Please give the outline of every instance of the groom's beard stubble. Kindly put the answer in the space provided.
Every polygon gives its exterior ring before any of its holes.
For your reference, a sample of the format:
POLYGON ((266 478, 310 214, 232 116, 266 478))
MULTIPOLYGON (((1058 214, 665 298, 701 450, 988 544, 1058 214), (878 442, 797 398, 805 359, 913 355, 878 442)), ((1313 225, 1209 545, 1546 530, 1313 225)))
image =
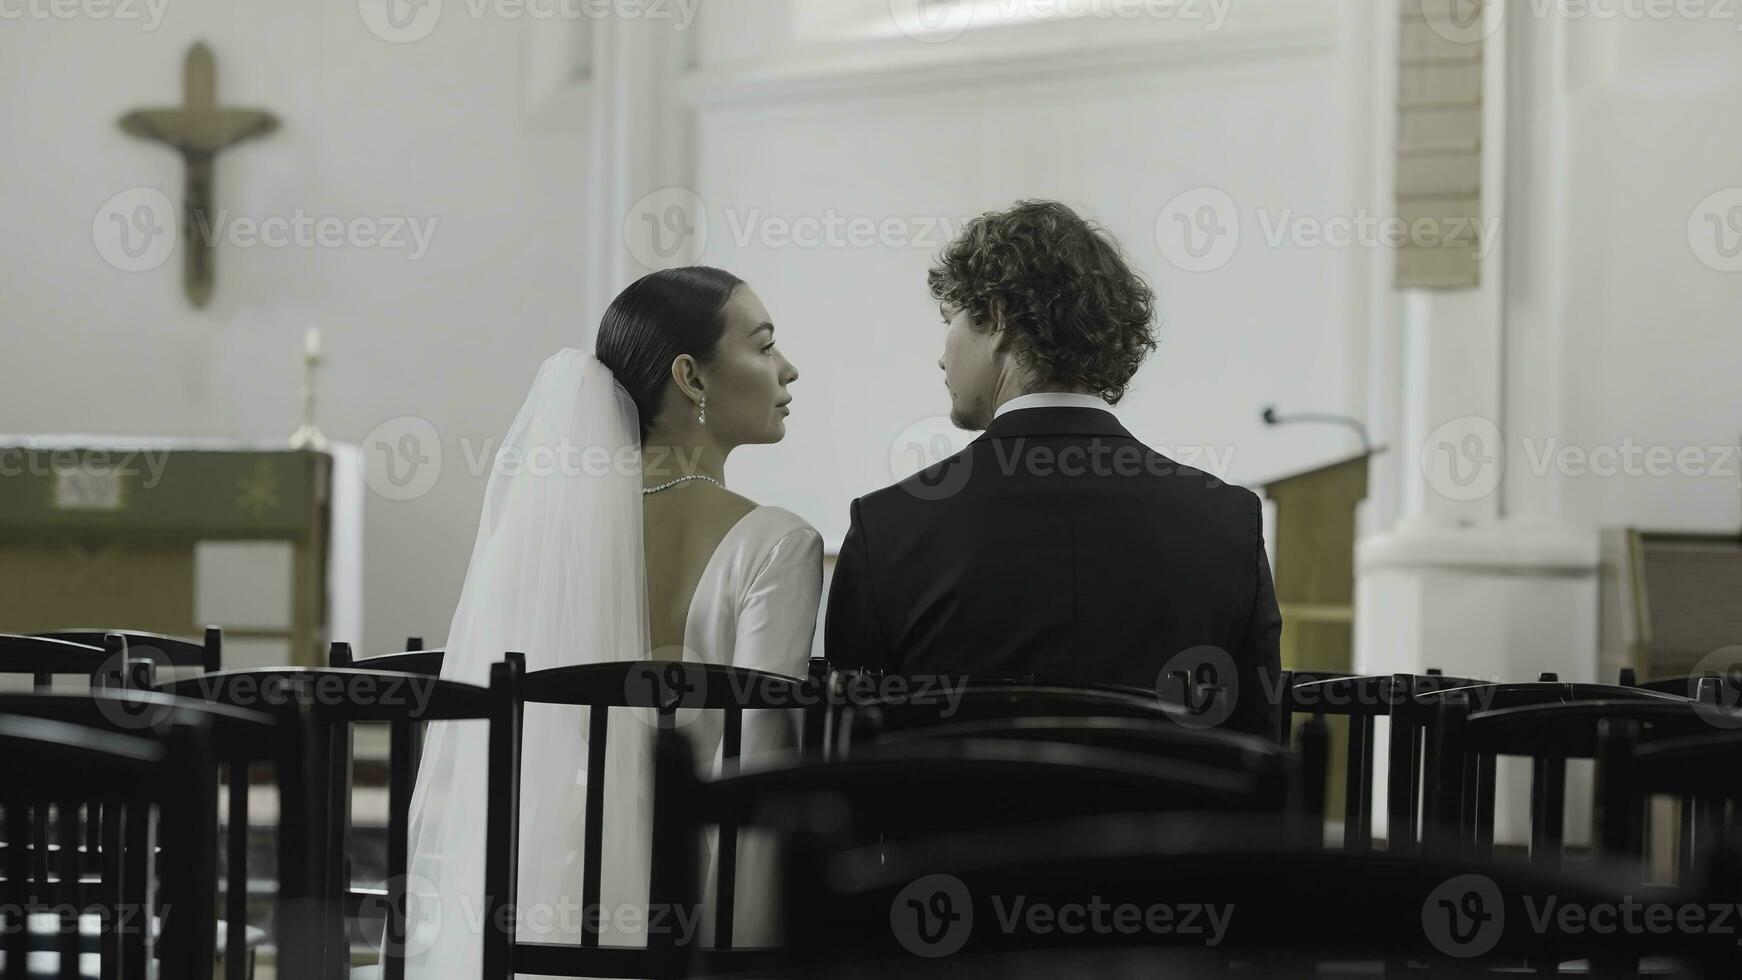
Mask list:
POLYGON ((962 430, 973 432, 983 431, 989 426, 992 412, 979 405, 961 405, 952 400, 950 419, 953 425, 962 430))

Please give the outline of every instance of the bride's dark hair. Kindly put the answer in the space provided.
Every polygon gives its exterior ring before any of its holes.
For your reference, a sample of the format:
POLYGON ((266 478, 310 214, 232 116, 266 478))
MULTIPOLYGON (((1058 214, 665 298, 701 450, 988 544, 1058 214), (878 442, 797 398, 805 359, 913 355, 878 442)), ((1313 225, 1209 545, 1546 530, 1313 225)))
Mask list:
POLYGON ((713 359, 725 326, 724 308, 742 279, 713 267, 693 266, 662 270, 642 277, 621 292, 602 317, 595 344, 595 354, 627 391, 637 406, 643 441, 660 410, 665 389, 671 382, 671 365, 677 356, 687 354, 704 364, 713 359))

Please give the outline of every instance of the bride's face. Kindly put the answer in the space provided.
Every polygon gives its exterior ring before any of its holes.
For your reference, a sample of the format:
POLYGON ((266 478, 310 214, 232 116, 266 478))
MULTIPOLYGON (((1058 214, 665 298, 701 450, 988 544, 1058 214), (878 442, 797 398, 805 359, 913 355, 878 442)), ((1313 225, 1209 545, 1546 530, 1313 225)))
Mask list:
POLYGON ((727 445, 775 443, 785 436, 785 417, 790 413, 788 385, 797 379, 799 373, 775 345, 775 329, 770 316, 760 299, 747 285, 737 286, 723 311, 725 323, 720 341, 707 373, 706 427, 727 445))

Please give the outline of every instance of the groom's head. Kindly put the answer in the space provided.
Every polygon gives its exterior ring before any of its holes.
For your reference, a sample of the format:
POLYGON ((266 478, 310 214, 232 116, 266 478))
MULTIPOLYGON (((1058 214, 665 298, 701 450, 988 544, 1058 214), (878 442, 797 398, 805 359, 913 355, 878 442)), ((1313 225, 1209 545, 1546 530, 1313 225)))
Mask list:
POLYGON ((952 402, 951 420, 959 427, 975 430, 987 428, 999 403, 1036 390, 1090 393, 1116 405, 1142 361, 1157 346, 1153 335, 1154 297, 1149 285, 1130 268, 1112 237, 1062 204, 1049 201, 1023 201, 1004 211, 984 214, 967 223, 960 236, 943 250, 928 278, 948 328, 940 362, 952 402))

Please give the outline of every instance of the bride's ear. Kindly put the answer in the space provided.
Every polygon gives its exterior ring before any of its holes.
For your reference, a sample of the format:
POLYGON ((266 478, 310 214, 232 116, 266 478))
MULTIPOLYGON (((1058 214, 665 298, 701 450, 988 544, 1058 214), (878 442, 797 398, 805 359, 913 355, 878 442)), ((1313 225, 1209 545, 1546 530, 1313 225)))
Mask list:
POLYGON ((698 404, 703 398, 705 386, 702 380, 698 362, 690 354, 681 354, 674 358, 671 369, 671 375, 674 387, 684 399, 692 404, 698 404))

